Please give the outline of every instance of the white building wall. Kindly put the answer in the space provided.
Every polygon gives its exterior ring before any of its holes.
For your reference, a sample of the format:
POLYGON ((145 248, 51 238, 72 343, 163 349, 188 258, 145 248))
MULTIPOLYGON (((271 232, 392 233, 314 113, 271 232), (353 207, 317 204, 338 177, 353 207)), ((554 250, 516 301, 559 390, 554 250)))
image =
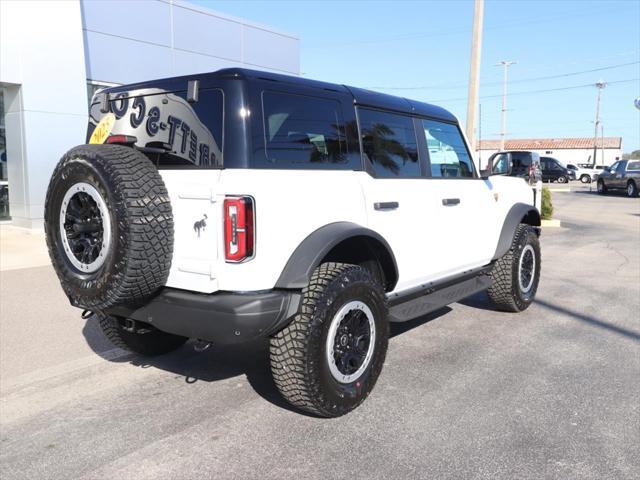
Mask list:
POLYGON ((0 1, 0 82, 5 90, 7 150, 10 206, 13 224, 26 227, 41 227, 46 190, 53 167, 67 149, 84 141, 87 111, 86 80, 80 6, 78 2, 43 1, 0 1))
POLYGON ((81 0, 84 23, 84 32, 87 78, 99 82, 128 83, 180 75, 214 71, 222 68, 241 67, 298 75, 300 70, 299 49, 299 40, 296 36, 215 12, 189 3, 176 0, 127 1, 127 15, 122 15, 122 9, 114 7, 114 2, 110 0, 81 0))
POLYGON ((45 195, 51 173, 59 158, 70 148, 85 141, 87 114, 87 80, 111 83, 128 83, 165 77, 211 71, 229 67, 244 67, 298 75, 300 70, 299 39, 293 35, 215 12, 178 0, 121 1, 95 0, 54 0, 10 1, 0 0, 0 85, 5 93, 5 111, 10 209, 13 224, 31 228, 42 228, 45 195))

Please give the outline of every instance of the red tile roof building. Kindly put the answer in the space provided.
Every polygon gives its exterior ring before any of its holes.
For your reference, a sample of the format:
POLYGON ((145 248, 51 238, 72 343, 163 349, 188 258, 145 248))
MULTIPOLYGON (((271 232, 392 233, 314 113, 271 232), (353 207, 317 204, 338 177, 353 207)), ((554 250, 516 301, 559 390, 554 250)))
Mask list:
MULTIPOLYGON (((528 150, 537 152, 542 156, 547 156, 555 158, 565 164, 592 163, 594 143, 593 137, 581 137, 577 138, 540 138, 518 139, 506 139, 505 150, 528 150)), ((596 165, 610 165, 622 157, 622 137, 605 137, 597 139, 597 148, 596 165)), ((483 169, 491 154, 499 151, 500 140, 480 140, 479 145, 479 151, 474 152, 483 169)))
MULTIPOLYGON (((571 149, 592 149, 594 145, 594 138, 583 138, 551 138, 529 139, 510 139, 506 140, 505 149, 510 150, 571 149)), ((601 149, 603 144, 605 149, 622 149, 622 137, 606 137, 597 139, 597 147, 601 149)), ((480 143, 480 150, 499 150, 500 140, 482 140, 480 143)))

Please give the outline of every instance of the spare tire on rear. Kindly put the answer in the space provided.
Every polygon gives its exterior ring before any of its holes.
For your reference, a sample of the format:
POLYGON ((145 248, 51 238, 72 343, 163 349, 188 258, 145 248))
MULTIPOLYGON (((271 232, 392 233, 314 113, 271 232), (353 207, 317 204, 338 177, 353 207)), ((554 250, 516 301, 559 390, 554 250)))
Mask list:
POLYGON ((173 247, 173 219, 169 197, 161 176, 150 160, 139 151, 121 145, 82 145, 72 149, 63 156, 54 171, 48 188, 45 205, 45 230, 50 257, 63 289, 73 305, 93 310, 101 310, 117 305, 139 303, 165 284, 170 270, 173 247))

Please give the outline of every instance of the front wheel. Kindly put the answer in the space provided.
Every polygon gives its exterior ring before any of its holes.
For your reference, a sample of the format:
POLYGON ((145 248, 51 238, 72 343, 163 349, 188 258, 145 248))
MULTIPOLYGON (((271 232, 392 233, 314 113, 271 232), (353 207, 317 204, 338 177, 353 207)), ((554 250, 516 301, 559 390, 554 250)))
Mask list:
POLYGON ((603 180, 598 180, 597 185, 597 192, 600 194, 604 194, 607 192, 607 188, 603 180))
POLYGON ((285 399, 294 406, 321 417, 338 417, 351 411, 361 404, 372 390, 382 369, 386 354, 389 332, 385 294, 381 286, 368 270, 356 265, 337 263, 324 263, 315 270, 308 285, 304 290, 299 310, 289 325, 272 337, 270 344, 271 369, 276 386, 285 399))
POLYGON ((587 184, 591 182, 591 177, 588 175, 585 174, 580 177, 580 181, 584 184, 587 184))
POLYGON ((519 312, 525 310, 533 301, 537 291, 541 269, 541 253, 538 235, 530 225, 520 224, 517 228, 510 250, 497 261, 493 267, 491 275, 493 281, 491 286, 488 290, 488 295, 498 309, 513 312, 519 312))
POLYGON ((634 181, 630 180, 627 184, 627 190, 626 188, 627 196, 630 197, 634 197, 638 196, 638 189, 634 181))

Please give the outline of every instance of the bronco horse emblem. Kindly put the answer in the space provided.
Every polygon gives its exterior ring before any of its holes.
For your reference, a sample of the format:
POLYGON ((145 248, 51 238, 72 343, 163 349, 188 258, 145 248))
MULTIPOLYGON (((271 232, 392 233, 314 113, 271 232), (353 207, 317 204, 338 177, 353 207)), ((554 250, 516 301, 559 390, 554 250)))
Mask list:
POLYGON ((200 220, 195 222, 193 228, 199 239, 201 231, 204 231, 206 227, 206 219, 208 218, 206 214, 203 214, 203 218, 200 220))

